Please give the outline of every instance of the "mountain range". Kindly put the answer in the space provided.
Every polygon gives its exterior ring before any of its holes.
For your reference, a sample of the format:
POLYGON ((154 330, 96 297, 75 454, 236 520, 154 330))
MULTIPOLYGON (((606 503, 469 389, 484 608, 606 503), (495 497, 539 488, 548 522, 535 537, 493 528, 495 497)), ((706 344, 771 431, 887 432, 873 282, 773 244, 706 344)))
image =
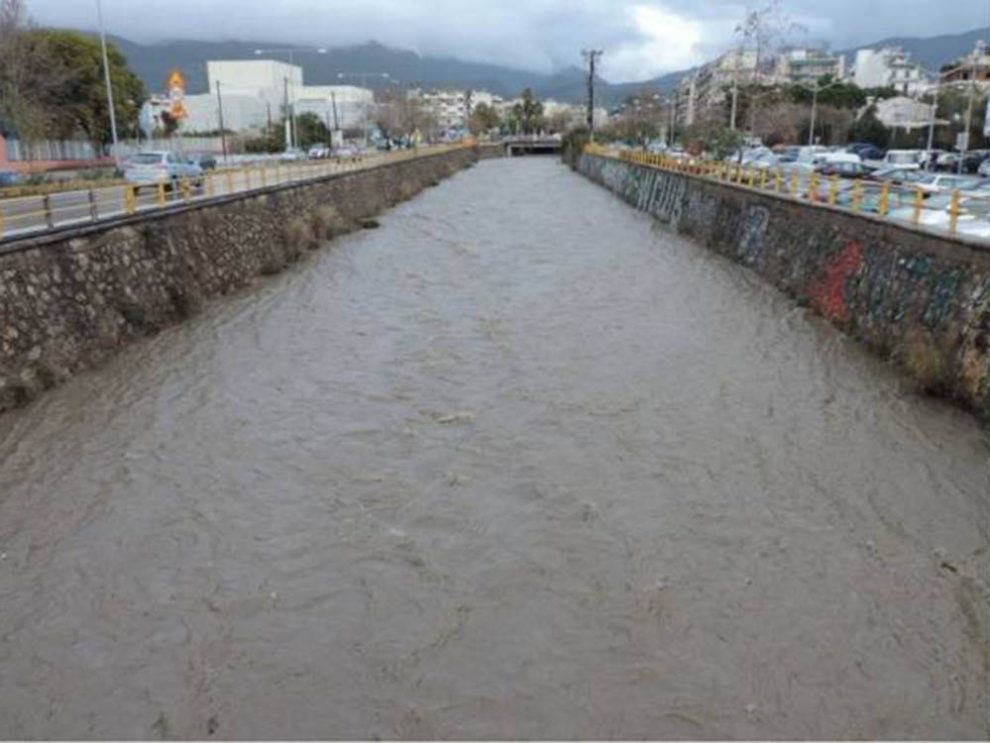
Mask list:
MULTIPOLYGON (((338 77, 342 73, 369 71, 388 74, 389 79, 379 76, 366 79, 369 86, 380 87, 393 81, 406 85, 433 87, 447 86, 488 90, 502 96, 513 97, 526 87, 531 87, 539 97, 574 102, 583 101, 586 93, 585 73, 575 65, 551 75, 446 57, 422 56, 413 51, 389 48, 374 41, 360 45, 331 48, 322 53, 307 51, 304 46, 297 49, 295 60, 303 69, 307 84, 360 83, 354 76, 338 77)), ((120 37, 113 37, 113 41, 126 56, 131 66, 151 91, 161 91, 171 69, 179 68, 186 77, 190 94, 207 92, 206 61, 212 59, 258 59, 257 49, 286 48, 284 44, 249 41, 208 42, 188 40, 175 40, 149 44, 139 44, 120 37)), ((977 40, 987 38, 988 28, 963 33, 924 38, 894 37, 852 49, 840 50, 852 61, 858 49, 886 46, 899 46, 911 53, 913 59, 929 69, 935 69, 971 51, 977 40)), ((691 70, 681 70, 648 80, 628 83, 612 83, 603 79, 597 82, 596 89, 603 102, 611 106, 631 93, 646 88, 668 92, 691 70)), ((268 58, 288 58, 285 52, 260 55, 268 58)))

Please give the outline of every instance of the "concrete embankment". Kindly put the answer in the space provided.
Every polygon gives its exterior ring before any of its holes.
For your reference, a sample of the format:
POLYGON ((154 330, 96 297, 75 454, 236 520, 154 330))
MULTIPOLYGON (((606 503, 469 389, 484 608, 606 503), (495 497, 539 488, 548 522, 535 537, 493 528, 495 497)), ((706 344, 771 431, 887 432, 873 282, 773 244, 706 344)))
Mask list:
POLYGON ((489 154, 486 148, 461 148, 299 184, 261 189, 246 194, 198 202, 161 212, 135 216, 5 244, 0 255, 0 412, 23 403, 79 370, 100 362, 126 343, 189 317, 207 300, 245 287, 258 277, 279 272, 328 239, 361 226, 361 222, 437 183, 489 154))
POLYGON ((666 171, 587 153, 578 159, 577 170, 676 231, 750 268, 851 335, 902 365, 927 391, 955 397, 990 419, 990 250, 984 245, 903 227, 875 218, 684 174, 666 171))

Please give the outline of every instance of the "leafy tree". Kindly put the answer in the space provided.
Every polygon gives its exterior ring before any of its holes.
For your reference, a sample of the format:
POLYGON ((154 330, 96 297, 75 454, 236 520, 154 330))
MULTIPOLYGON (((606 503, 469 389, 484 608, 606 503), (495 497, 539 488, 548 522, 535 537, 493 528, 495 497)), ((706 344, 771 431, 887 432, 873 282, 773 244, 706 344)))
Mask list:
POLYGON ((878 118, 876 106, 871 104, 850 129, 848 135, 849 141, 867 142, 882 148, 888 147, 890 132, 878 118))
MULTIPOLYGON (((45 50, 48 59, 46 69, 51 71, 58 83, 46 90, 42 104, 49 113, 48 135, 60 138, 71 138, 81 133, 96 144, 105 144, 111 141, 111 131, 104 76, 100 41, 75 31, 46 30, 30 30, 31 40, 45 50)), ((141 105, 146 96, 143 82, 129 69, 125 58, 113 44, 108 44, 108 55, 116 118, 120 132, 125 133, 135 130, 141 105)))
POLYGON ((513 106, 511 117, 514 130, 518 133, 527 134, 533 134, 543 129, 545 124, 543 103, 535 98, 531 89, 527 88, 522 92, 520 101, 513 106))
POLYGON ((330 132, 323 120, 316 114, 312 112, 306 112, 296 116, 295 129, 298 141, 297 146, 305 150, 315 145, 330 143, 330 132))
POLYGON ((497 110, 493 107, 485 103, 481 103, 474 107, 469 120, 469 129, 473 135, 479 135, 500 127, 501 123, 501 118, 497 110))

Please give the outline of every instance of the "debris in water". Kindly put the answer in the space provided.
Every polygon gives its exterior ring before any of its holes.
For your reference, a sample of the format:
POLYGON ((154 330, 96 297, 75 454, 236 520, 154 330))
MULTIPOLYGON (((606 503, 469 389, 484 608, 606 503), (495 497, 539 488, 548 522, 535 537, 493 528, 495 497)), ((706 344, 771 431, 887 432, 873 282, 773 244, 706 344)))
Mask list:
POLYGON ((380 228, 380 224, 377 220, 368 218, 361 220, 360 225, 362 229, 371 230, 380 228))
POLYGON ((459 413, 445 414, 434 414, 434 420, 438 423, 444 425, 465 424, 474 422, 475 414, 468 412, 457 412, 459 413))
POLYGON ((746 705, 745 710, 748 714, 754 714, 758 709, 758 705, 754 703, 750 703, 746 705))

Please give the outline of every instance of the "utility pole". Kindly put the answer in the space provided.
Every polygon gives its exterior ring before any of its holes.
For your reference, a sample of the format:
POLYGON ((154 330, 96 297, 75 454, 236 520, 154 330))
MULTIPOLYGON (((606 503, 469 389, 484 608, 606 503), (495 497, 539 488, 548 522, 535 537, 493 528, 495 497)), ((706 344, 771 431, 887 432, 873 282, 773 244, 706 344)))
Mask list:
POLYGON ((738 99, 738 79, 739 75, 740 57, 742 52, 741 48, 735 51, 735 56, 733 78, 730 127, 733 132, 737 127, 738 99))
POLYGON ((582 51, 582 56, 589 62, 588 89, 588 100, 587 121, 590 137, 590 141, 594 142, 594 110, 595 106, 594 95, 594 83, 595 79, 597 62, 604 52, 601 50, 588 49, 582 51))
POLYGON ((977 67, 984 48, 982 39, 977 42, 975 50, 973 54, 970 75, 970 85, 969 96, 966 119, 966 128, 961 142, 958 166, 958 174, 964 173, 965 158, 969 149, 972 125, 975 92, 977 87, 976 82, 977 67))
POLYGON ((225 166, 228 164, 228 154, 223 109, 223 105, 221 89, 221 81, 217 79, 216 87, 218 103, 219 119, 219 125, 221 137, 223 158, 225 166))
POLYGON ((108 106, 114 157, 116 163, 119 168, 120 162, 120 158, 118 150, 118 135, 117 131, 115 109, 109 64, 105 30, 103 20, 101 0, 96 0, 96 5, 100 34, 107 100, 108 106))
POLYGON ((284 104, 286 149, 290 149, 293 145, 292 136, 292 129, 289 117, 289 95, 288 91, 289 85, 289 80, 288 76, 283 77, 284 89, 284 104))
POLYGON ((813 99, 809 135, 808 145, 811 146, 815 145, 814 137, 817 114, 817 107, 819 88, 816 83, 816 85, 813 90, 813 99))

